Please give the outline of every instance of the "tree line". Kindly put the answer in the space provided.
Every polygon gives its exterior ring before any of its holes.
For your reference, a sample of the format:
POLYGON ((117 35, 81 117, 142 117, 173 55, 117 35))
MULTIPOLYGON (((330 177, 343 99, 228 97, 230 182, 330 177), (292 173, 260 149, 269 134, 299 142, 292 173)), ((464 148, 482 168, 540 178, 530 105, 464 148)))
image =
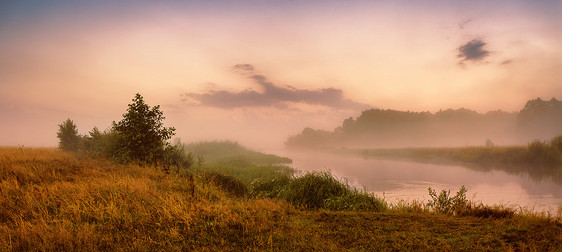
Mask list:
POLYGON ((451 109, 443 110, 433 113, 375 109, 366 110, 356 119, 350 117, 344 120, 341 125, 332 131, 305 128, 302 132, 287 139, 286 145, 290 147, 314 147, 355 146, 398 147, 468 145, 480 144, 493 145, 492 141, 507 142, 527 142, 537 139, 549 139, 554 136, 562 134, 562 102, 554 98, 550 100, 543 100, 538 98, 527 102, 523 109, 518 112, 491 111, 486 113, 479 113, 475 111, 463 108, 455 110, 451 109))
POLYGON ((159 105, 151 107, 145 103, 143 97, 137 93, 128 108, 121 121, 112 123, 111 127, 101 132, 96 126, 85 135, 80 135, 76 125, 70 118, 60 124, 57 134, 59 141, 59 148, 66 151, 82 152, 97 157, 105 157, 121 163, 128 163, 133 162, 141 164, 163 164, 167 167, 173 166, 178 169, 191 167, 193 160, 192 155, 186 152, 183 144, 178 140, 173 144, 168 141, 175 135, 175 128, 163 126, 164 115, 159 105))

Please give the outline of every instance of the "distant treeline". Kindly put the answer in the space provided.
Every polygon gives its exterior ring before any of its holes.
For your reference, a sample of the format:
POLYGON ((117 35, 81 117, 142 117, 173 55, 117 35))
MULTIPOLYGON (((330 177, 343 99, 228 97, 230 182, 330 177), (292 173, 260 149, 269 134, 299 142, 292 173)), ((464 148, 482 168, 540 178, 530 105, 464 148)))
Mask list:
POLYGON ((513 144, 527 143, 536 139, 545 140, 562 133, 562 102, 554 98, 548 101, 538 98, 527 102, 523 109, 518 112, 491 111, 483 114, 475 111, 463 108, 442 110, 435 113, 374 109, 363 111, 361 115, 355 119, 351 117, 343 121, 342 125, 331 131, 306 128, 299 134, 288 138, 285 144, 289 147, 319 148, 348 146, 353 147, 385 147, 454 146, 476 145, 513 144))

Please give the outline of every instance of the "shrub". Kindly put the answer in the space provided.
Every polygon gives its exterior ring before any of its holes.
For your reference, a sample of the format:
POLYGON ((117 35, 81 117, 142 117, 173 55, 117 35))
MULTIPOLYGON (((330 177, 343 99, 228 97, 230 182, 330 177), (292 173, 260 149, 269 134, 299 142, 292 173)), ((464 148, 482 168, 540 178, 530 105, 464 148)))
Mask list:
POLYGON ((450 190, 442 190, 438 196, 435 190, 431 189, 431 187, 428 188, 429 194, 431 198, 427 204, 428 207, 438 213, 446 214, 457 215, 463 211, 468 205, 468 201, 466 198, 466 194, 467 190, 463 185, 454 197, 450 197, 450 190))
POLYGON ((365 192, 361 192, 356 189, 350 187, 345 181, 341 181, 332 176, 329 172, 312 172, 304 175, 304 176, 292 179, 280 193, 280 197, 285 199, 297 205, 313 209, 323 208, 333 210, 362 210, 383 211, 386 205, 382 200, 378 199, 371 194, 365 192))
POLYGON ((112 129, 108 129, 103 131, 104 132, 99 131, 97 127, 94 127, 87 136, 83 136, 83 150, 94 157, 98 157, 100 156, 108 158, 116 159, 121 156, 116 154, 119 153, 119 148, 120 138, 119 134, 112 129))
POLYGON ((168 166, 172 166, 176 168, 178 172, 182 169, 186 170, 193 165, 194 161, 192 153, 186 151, 184 144, 182 144, 180 139, 177 139, 175 144, 167 146, 164 152, 164 163, 168 166))
POLYGON ((301 177, 293 179, 288 185, 288 189, 282 192, 282 197, 294 203, 310 208, 319 208, 323 207, 326 200, 331 197, 344 195, 346 192, 346 186, 335 178, 328 172, 311 172, 301 177))

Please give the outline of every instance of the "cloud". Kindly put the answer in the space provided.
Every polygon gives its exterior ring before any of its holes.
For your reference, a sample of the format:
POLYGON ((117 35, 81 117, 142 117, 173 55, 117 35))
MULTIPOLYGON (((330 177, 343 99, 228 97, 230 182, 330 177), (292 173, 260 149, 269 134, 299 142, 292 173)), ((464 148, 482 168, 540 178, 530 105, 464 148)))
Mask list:
POLYGON ((463 59, 458 63, 463 65, 464 61, 472 61, 474 62, 482 60, 490 54, 491 53, 483 48, 487 44, 481 40, 477 39, 474 39, 463 45, 458 48, 459 52, 460 53, 456 56, 463 59))
POLYGON ((513 62, 513 60, 509 59, 508 60, 504 60, 504 61, 499 64, 501 65, 506 65, 514 63, 513 62))
POLYGON ((463 30, 467 24, 471 23, 474 20, 471 18, 467 19, 466 19, 460 22, 458 25, 461 30, 463 30))
POLYGON ((233 71, 241 70, 242 71, 254 71, 254 69, 255 69, 253 65, 249 64, 237 64, 232 67, 233 71))
MULTIPOLYGON (((250 88, 240 92, 232 92, 224 90, 211 90, 205 93, 185 93, 181 94, 183 101, 191 100, 196 102, 201 106, 206 106, 226 109, 244 107, 272 107, 284 109, 289 107, 289 103, 302 103, 310 105, 319 105, 329 107, 335 109, 354 109, 361 110, 369 108, 369 105, 358 103, 345 98, 341 89, 331 88, 325 88, 313 90, 305 89, 300 89, 288 86, 286 87, 280 87, 269 81, 264 75, 253 74, 248 77, 262 89, 261 93, 250 88)), ((233 70, 239 70, 253 72, 255 68, 249 64, 238 64, 233 67, 233 70)))

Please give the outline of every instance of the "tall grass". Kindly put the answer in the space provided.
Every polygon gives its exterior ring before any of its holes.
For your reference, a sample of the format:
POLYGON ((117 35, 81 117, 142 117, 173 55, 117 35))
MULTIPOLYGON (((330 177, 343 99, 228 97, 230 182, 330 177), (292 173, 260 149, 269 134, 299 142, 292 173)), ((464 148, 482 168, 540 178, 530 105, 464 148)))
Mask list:
POLYGON ((352 187, 344 180, 339 180, 328 172, 311 172, 299 177, 284 177, 277 180, 273 180, 253 183, 252 188, 255 195, 265 195, 271 197, 279 197, 299 206, 310 209, 347 210, 359 210, 382 211, 387 208, 387 204, 381 199, 376 197, 372 194, 365 191, 360 191, 352 187))
MULTIPOLYGON (((326 173, 313 173, 298 177, 285 175, 274 181, 269 181, 281 199, 272 199, 248 194, 240 198, 226 190, 213 178, 206 179, 196 175, 193 180, 184 172, 167 174, 157 167, 116 164, 107 160, 69 154, 56 149, 0 148, 0 249, 10 251, 51 250, 77 250, 82 251, 105 250, 113 251, 132 250, 150 251, 173 250, 225 250, 229 251, 252 250, 318 250, 323 251, 346 250, 430 250, 444 247, 471 250, 497 250, 507 248, 537 250, 559 250, 562 226, 542 217, 529 217, 496 219, 468 217, 452 217, 445 215, 428 216, 423 212, 402 213, 391 211, 338 211, 354 209, 346 206, 351 205, 360 210, 375 210, 374 208, 356 206, 378 204, 371 202, 373 197, 350 188, 347 184, 326 173), (308 207, 296 202, 312 202, 308 207), (282 197, 293 198, 295 202, 286 200, 282 197), (328 210, 316 211, 317 207, 328 210)), ((227 177, 225 184, 231 183, 227 177)))
POLYGON ((192 183, 187 176, 164 173, 159 169, 134 165, 119 165, 106 160, 74 155, 55 149, 0 148, 0 247, 7 250, 23 251, 36 250, 134 250, 202 249, 221 248, 221 244, 232 246, 238 244, 257 244, 261 241, 264 248, 272 229, 272 214, 283 214, 287 211, 294 211, 290 205, 266 199, 254 199, 251 203, 230 197, 218 187, 197 179, 192 183), (243 242, 251 236, 249 243, 243 242), (194 186, 195 194, 190 193, 194 186))
POLYGON ((289 167, 275 164, 271 162, 287 161, 288 159, 247 150, 236 143, 227 141, 225 142, 199 143, 191 145, 190 150, 195 153, 205 153, 211 160, 201 167, 197 168, 203 175, 233 195, 245 195, 248 191, 250 196, 259 197, 281 198, 301 207, 312 209, 320 208, 334 210, 363 210, 382 211, 387 207, 384 201, 367 192, 361 191, 348 185, 346 181, 339 180, 327 172, 318 172, 308 173, 301 176, 295 176, 295 171, 289 167))

